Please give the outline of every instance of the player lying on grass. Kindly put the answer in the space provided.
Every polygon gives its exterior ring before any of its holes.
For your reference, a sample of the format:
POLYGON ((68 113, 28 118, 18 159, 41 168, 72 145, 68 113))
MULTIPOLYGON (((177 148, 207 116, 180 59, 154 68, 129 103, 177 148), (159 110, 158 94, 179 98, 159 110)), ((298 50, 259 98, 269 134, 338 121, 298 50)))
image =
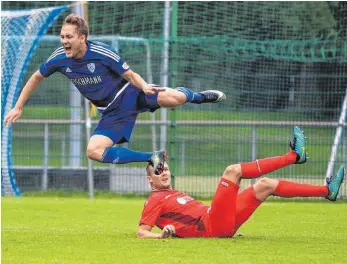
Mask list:
POLYGON ((326 179, 328 185, 318 186, 268 178, 262 178, 242 192, 238 193, 241 179, 249 179, 258 177, 292 164, 301 164, 306 162, 306 151, 304 134, 298 127, 294 127, 293 140, 290 144, 291 150, 282 156, 260 159, 255 161, 227 166, 224 172, 210 206, 205 205, 186 194, 172 189, 171 184, 171 176, 169 168, 166 162, 162 160, 158 167, 163 168, 157 176, 150 163, 147 167, 147 178, 153 191, 145 203, 138 229, 138 238, 166 238, 172 235, 179 237, 232 237, 240 227, 269 196, 292 197, 324 197, 331 201, 335 201, 344 177, 344 166, 340 167, 336 175, 326 179), (151 231, 154 225, 162 229, 162 233, 155 233, 151 231))
MULTIPOLYGON (((87 154, 88 158, 105 163, 147 162, 153 154, 149 152, 138 152, 125 148, 112 146, 129 141, 138 114, 144 112, 153 112, 161 107, 177 107, 188 102, 196 104, 207 103, 216 103, 222 101, 227 97, 221 91, 211 90, 196 93, 187 88, 181 87, 175 89, 158 87, 152 84, 148 84, 140 75, 133 71, 112 47, 103 43, 88 40, 89 28, 85 20, 80 16, 72 14, 65 18, 60 32, 61 45, 41 66, 39 70, 33 74, 24 87, 15 106, 6 116, 4 120, 5 125, 10 125, 21 116, 23 107, 26 102, 42 80, 55 72, 59 72, 69 78, 83 96, 93 103, 102 115, 100 120, 89 141, 87 148, 87 154)), ((161 157, 166 154, 162 150, 161 157)))

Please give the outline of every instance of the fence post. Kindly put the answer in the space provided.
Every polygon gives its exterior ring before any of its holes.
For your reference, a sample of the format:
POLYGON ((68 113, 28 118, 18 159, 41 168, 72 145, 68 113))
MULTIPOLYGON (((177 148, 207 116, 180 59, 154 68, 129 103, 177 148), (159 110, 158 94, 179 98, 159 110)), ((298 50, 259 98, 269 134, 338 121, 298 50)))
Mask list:
POLYGON ((47 122, 44 125, 44 150, 43 169, 43 173, 42 177, 41 186, 42 191, 46 191, 47 190, 48 180, 48 164, 49 146, 49 126, 47 122))
MULTIPOLYGON (((255 160, 256 160, 256 152, 257 148, 256 144, 257 138, 257 127, 255 126, 253 126, 252 131, 252 161, 255 160)), ((251 182, 253 184, 255 183, 255 179, 252 179, 251 182)))
MULTIPOLYGON (((180 167, 182 168, 180 173, 184 176, 186 172, 185 169, 185 159, 184 155, 185 142, 182 138, 182 158, 180 162, 178 154, 179 150, 179 142, 177 142, 177 138, 176 133, 177 129, 176 124, 176 109, 172 108, 170 111, 170 118, 169 137, 170 135, 169 143, 170 141, 169 148, 169 159, 171 167, 171 171, 173 171, 173 174, 178 173, 180 167), (179 164, 181 161, 181 167, 179 164)), ((177 46, 176 39, 177 35, 178 7, 178 1, 171 1, 171 12, 170 35, 170 52, 171 50, 170 57, 170 65, 169 65, 171 77, 171 87, 177 87, 177 46)), ((175 189, 175 177, 173 177, 172 185, 175 189)))
POLYGON ((64 167, 65 165, 66 149, 66 137, 64 134, 61 138, 61 167, 64 167))
MULTIPOLYGON (((181 171, 181 175, 186 175, 186 173, 185 166, 186 168, 185 159, 186 161, 185 152, 185 141, 183 138, 181 146, 181 158, 180 165, 181 171)), ((177 158, 176 157, 177 162, 176 160, 176 166, 179 162, 179 159, 177 158)), ((177 169, 176 171, 178 171, 177 169)))
MULTIPOLYGON (((71 124, 70 127, 70 167, 77 168, 81 167, 81 140, 82 128, 80 124, 71 124)), ((71 81, 70 84, 70 93, 69 97, 70 105, 70 117, 71 121, 76 121, 81 120, 82 115, 81 111, 82 107, 81 99, 82 97, 78 90, 71 81)), ((76 1, 76 5, 72 6, 72 12, 83 17, 88 22, 85 12, 86 12, 85 7, 86 3, 76 1)))
MULTIPOLYGON (((162 69, 161 73, 160 84, 163 88, 168 86, 169 71, 169 48, 170 26, 170 1, 165 1, 164 18, 164 29, 163 31, 164 41, 162 53, 161 69, 162 69)), ((160 139, 160 149, 166 149, 167 139, 167 129, 166 124, 162 124, 161 127, 160 132, 161 130, 160 139)), ((165 108, 161 108, 161 121, 166 122, 167 120, 167 109, 165 108)))

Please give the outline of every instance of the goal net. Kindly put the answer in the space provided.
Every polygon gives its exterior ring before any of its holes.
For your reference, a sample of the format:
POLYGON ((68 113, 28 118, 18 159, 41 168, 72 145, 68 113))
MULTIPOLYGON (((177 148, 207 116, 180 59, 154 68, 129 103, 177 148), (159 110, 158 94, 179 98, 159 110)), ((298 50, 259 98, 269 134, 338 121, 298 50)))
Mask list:
POLYGON ((46 32, 48 28, 63 11, 67 9, 67 5, 62 7, 48 8, 31 10, 13 11, 1 11, 1 62, 2 66, 1 77, 2 78, 1 85, 1 142, 2 146, 1 151, 1 156, 2 162, 1 167, 2 195, 15 195, 19 196, 20 192, 13 175, 11 153, 12 146, 11 139, 11 128, 5 127, 3 121, 5 116, 12 108, 18 98, 24 76, 30 59, 36 48, 40 39, 46 32))

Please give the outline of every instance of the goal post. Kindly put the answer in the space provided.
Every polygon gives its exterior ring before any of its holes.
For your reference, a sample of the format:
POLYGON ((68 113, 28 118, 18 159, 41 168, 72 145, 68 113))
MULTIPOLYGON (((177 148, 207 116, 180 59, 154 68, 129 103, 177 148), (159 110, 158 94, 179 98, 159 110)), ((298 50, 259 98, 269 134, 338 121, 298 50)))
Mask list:
MULTIPOLYGON (((343 133, 343 124, 344 124, 346 120, 347 110, 347 88, 345 94, 341 110, 340 118, 339 116, 338 126, 336 129, 336 131, 333 144, 332 145, 331 153, 326 173, 326 178, 328 178, 334 173, 333 171, 335 166, 338 149, 341 144, 341 141, 343 133)), ((346 162, 346 156, 343 161, 344 162, 346 162)))

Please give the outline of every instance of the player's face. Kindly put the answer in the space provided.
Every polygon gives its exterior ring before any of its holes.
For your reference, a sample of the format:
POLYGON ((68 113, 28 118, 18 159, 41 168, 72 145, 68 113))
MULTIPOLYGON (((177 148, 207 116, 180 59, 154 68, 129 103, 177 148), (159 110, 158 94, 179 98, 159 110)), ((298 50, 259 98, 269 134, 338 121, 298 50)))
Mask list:
POLYGON ((61 41, 61 43, 64 48, 67 57, 70 58, 80 58, 84 55, 85 41, 85 35, 79 35, 76 29, 76 25, 67 24, 62 27, 60 35, 61 41))
POLYGON ((151 174, 149 178, 149 182, 152 183, 152 188, 156 190, 164 190, 171 189, 171 173, 167 164, 165 162, 163 171, 160 175, 156 175, 153 171, 151 174))

